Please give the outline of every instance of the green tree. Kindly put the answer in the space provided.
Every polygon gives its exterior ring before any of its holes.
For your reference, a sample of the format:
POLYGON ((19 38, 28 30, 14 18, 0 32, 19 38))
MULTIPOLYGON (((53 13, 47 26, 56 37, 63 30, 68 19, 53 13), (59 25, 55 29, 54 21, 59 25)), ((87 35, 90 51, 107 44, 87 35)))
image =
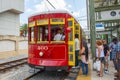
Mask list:
POLYGON ((22 24, 24 25, 20 26, 20 36, 22 36, 26 37, 28 32, 28 25, 26 24, 22 24))

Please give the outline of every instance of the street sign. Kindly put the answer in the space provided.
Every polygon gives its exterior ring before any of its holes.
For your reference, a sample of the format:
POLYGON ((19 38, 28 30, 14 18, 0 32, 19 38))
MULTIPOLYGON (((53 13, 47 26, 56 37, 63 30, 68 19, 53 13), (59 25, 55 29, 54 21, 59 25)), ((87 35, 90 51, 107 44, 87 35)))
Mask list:
POLYGON ((97 23, 95 26, 97 27, 95 28, 103 28, 104 26, 105 25, 101 23, 97 23))
POLYGON ((95 24, 96 30, 104 30, 104 24, 100 23, 97 23, 95 24))

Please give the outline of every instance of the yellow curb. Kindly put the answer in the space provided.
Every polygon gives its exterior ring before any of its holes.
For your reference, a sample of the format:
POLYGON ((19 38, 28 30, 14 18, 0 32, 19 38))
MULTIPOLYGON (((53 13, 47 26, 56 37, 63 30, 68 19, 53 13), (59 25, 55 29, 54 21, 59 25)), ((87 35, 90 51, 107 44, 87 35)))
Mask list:
POLYGON ((89 66, 89 72, 87 76, 82 75, 82 70, 81 67, 78 75, 76 79, 77 80, 91 80, 91 68, 89 64, 88 68, 89 66))

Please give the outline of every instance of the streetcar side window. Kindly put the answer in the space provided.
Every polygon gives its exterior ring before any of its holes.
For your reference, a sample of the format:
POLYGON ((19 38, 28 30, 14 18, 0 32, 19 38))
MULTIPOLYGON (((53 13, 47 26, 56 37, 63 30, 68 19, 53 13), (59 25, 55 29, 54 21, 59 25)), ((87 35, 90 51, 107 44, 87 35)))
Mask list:
POLYGON ((34 27, 31 27, 30 30, 30 41, 33 42, 34 42, 34 27))
POLYGON ((38 42, 47 41, 48 41, 48 26, 43 25, 45 26, 40 25, 42 26, 38 26, 37 28, 38 32, 37 30, 37 37, 38 35, 37 40, 38 42))
POLYGON ((73 21, 71 20, 68 21, 68 26, 71 30, 68 34, 68 39, 69 41, 73 41, 73 36, 74 38, 73 34, 74 32, 73 31, 73 26, 72 28, 73 24, 73 21))
POLYGON ((79 30, 79 26, 75 26, 75 30, 79 30))
POLYGON ((69 35, 68 38, 69 41, 73 41, 73 31, 71 27, 71 32, 67 34, 69 35))
POLYGON ((68 21, 68 26, 72 26, 72 21, 68 21))

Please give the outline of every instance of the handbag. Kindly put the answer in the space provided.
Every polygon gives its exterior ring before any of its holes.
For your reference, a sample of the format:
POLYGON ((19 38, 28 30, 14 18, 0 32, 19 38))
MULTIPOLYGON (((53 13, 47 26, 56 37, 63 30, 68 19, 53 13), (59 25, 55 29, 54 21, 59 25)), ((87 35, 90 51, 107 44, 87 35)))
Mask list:
POLYGON ((100 71, 101 64, 100 60, 96 60, 93 64, 93 69, 98 70, 96 71, 100 71))
POLYGON ((93 64, 93 69, 96 70, 97 69, 96 66, 96 60, 93 64))
POLYGON ((100 59, 99 61, 98 59, 96 62, 96 67, 97 69, 95 70, 100 71, 101 63, 100 59))

